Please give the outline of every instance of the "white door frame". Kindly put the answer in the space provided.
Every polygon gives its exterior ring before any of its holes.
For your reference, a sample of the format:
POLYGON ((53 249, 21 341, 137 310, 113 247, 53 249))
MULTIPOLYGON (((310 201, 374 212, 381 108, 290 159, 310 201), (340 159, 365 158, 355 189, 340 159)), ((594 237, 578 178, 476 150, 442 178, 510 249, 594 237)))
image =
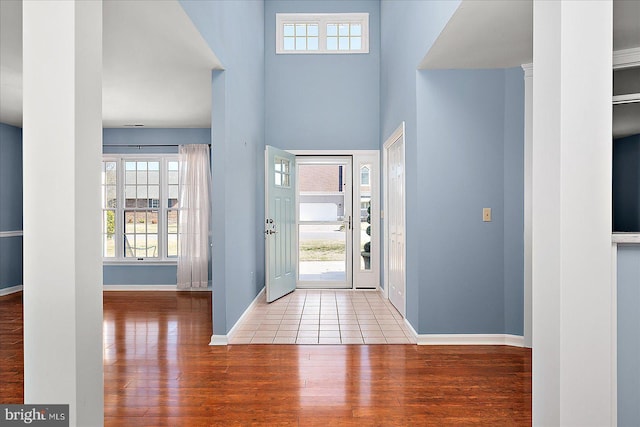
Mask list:
MULTIPOLYGON (((360 256, 359 251, 354 251, 354 261, 352 265, 353 276, 351 289, 357 289, 362 287, 357 284, 363 281, 367 283, 367 287, 371 289, 380 290, 380 249, 382 242, 379 231, 380 217, 380 187, 378 183, 379 174, 371 174, 372 184, 371 192, 372 200, 371 205, 372 245, 371 254, 371 270, 365 271, 361 271, 356 267, 360 264, 355 262, 357 252, 358 257, 360 256)), ((380 163, 380 150, 285 150, 298 156, 352 156, 352 169, 356 172, 356 166, 360 164, 360 160, 365 159, 370 159, 375 167, 379 167, 380 163)), ((359 187, 354 184, 352 188, 352 196, 354 201, 360 201, 359 187)))
MULTIPOLYGON (((405 151, 405 124, 404 120, 385 142, 383 152, 383 199, 385 203, 385 209, 387 209, 388 197, 388 169, 387 165, 388 159, 388 152, 391 146, 397 141, 401 139, 403 144, 402 149, 402 157, 403 165, 406 164, 405 151)), ((383 239, 385 247, 384 262, 384 288, 383 293, 385 298, 389 299, 389 261, 388 248, 389 232, 388 221, 384 220, 384 235, 383 239)), ((405 288, 402 315, 406 318, 406 264, 403 272, 405 272, 404 283, 405 288)), ((406 208, 404 210, 404 235, 406 238, 406 208)), ((406 189, 406 169, 403 175, 404 185, 406 189)), ((403 257, 406 263, 406 244, 405 244, 403 257)), ((406 192, 404 198, 404 203, 406 207, 406 192)))

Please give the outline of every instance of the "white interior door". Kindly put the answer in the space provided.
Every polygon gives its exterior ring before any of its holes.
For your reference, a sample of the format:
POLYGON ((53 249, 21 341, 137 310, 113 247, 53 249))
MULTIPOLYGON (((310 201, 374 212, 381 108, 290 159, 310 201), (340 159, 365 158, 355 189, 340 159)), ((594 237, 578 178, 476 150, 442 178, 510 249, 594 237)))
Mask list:
POLYGON ((405 265, 405 169, 404 142, 403 125, 385 144, 385 154, 386 160, 385 169, 386 173, 385 180, 386 191, 385 208, 386 212, 387 236, 386 246, 387 254, 387 274, 386 274, 389 299, 402 315, 405 315, 406 298, 405 293, 405 282, 406 278, 405 265))
POLYGON ((296 286, 296 275, 297 255, 295 250, 296 246, 296 210, 295 195, 296 191, 295 182, 295 156, 285 151, 266 145, 265 156, 265 242, 266 298, 267 302, 271 302, 295 290, 296 286))

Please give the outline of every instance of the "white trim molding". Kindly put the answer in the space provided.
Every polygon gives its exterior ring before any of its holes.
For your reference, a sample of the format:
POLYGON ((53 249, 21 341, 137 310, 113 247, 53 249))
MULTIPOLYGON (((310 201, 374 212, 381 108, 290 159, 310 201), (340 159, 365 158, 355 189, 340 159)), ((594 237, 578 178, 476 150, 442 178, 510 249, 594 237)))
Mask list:
POLYGON ((524 337, 515 335, 505 334, 417 334, 417 344, 420 345, 503 345, 515 347, 525 347, 524 342, 524 337))
POLYGON ((197 292, 201 292, 212 291, 212 287, 204 288, 194 288, 178 289, 177 285, 159 284, 142 285, 138 284, 114 284, 110 285, 103 285, 103 290, 106 291, 178 291, 197 292))
POLYGON ((523 307, 524 323, 524 342, 526 347, 532 347, 532 332, 533 316, 532 318, 533 280, 532 272, 533 266, 533 246, 532 239, 533 227, 532 223, 533 211, 533 63, 521 65, 524 71, 525 101, 524 146, 524 275, 523 279, 524 283, 524 302, 523 307))
POLYGON ((611 376, 613 383, 611 397, 611 406, 612 410, 611 419, 611 426, 618 426, 618 362, 618 332, 617 311, 618 299, 617 278, 618 256, 618 244, 613 241, 611 249, 611 322, 611 357, 613 362, 611 366, 612 371, 611 376))
POLYGON ((265 287, 263 287, 243 313, 226 335, 212 335, 209 345, 213 346, 220 345, 228 345, 234 335, 237 331, 239 326, 245 318, 252 310, 257 304, 260 298, 265 292, 265 287))
POLYGON ((227 335, 212 335, 211 338, 209 345, 212 346, 224 346, 228 345, 228 342, 227 335))
POLYGON ((0 290, 0 296, 4 296, 23 291, 23 285, 17 285, 9 287, 1 289, 0 290))
POLYGON ((523 69, 524 73, 524 77, 532 77, 533 75, 533 63, 529 63, 527 64, 521 64, 521 68, 523 69))
POLYGON ((23 230, 14 230, 12 231, 0 231, 0 238, 18 237, 22 237, 23 235, 23 230))
POLYGON ((613 52, 613 70, 618 69, 636 67, 640 66, 640 48, 630 48, 632 49, 619 50, 613 52))
POLYGON ((412 337, 416 343, 416 344, 420 344, 419 339, 420 336, 413 327, 406 317, 404 319, 405 326, 407 326, 409 330, 412 335, 412 337))

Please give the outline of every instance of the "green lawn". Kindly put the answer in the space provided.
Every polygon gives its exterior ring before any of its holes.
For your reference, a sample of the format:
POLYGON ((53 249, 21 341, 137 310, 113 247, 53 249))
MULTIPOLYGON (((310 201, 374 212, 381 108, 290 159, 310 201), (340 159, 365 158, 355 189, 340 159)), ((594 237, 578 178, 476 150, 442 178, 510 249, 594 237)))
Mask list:
POLYGON ((319 240, 306 240, 301 242, 299 248, 299 253, 300 261, 343 261, 345 258, 345 245, 343 241, 319 240))

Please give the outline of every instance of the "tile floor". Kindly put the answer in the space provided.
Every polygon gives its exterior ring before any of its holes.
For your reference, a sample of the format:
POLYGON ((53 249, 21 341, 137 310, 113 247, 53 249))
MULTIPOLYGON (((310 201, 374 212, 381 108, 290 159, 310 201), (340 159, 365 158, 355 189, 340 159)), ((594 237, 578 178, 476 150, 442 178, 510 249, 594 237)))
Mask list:
POLYGON ((229 344, 416 344, 402 317, 392 305, 381 297, 379 292, 371 291, 296 290, 296 291, 270 304, 266 303, 264 292, 260 297, 259 301, 247 315, 230 340, 229 344))

